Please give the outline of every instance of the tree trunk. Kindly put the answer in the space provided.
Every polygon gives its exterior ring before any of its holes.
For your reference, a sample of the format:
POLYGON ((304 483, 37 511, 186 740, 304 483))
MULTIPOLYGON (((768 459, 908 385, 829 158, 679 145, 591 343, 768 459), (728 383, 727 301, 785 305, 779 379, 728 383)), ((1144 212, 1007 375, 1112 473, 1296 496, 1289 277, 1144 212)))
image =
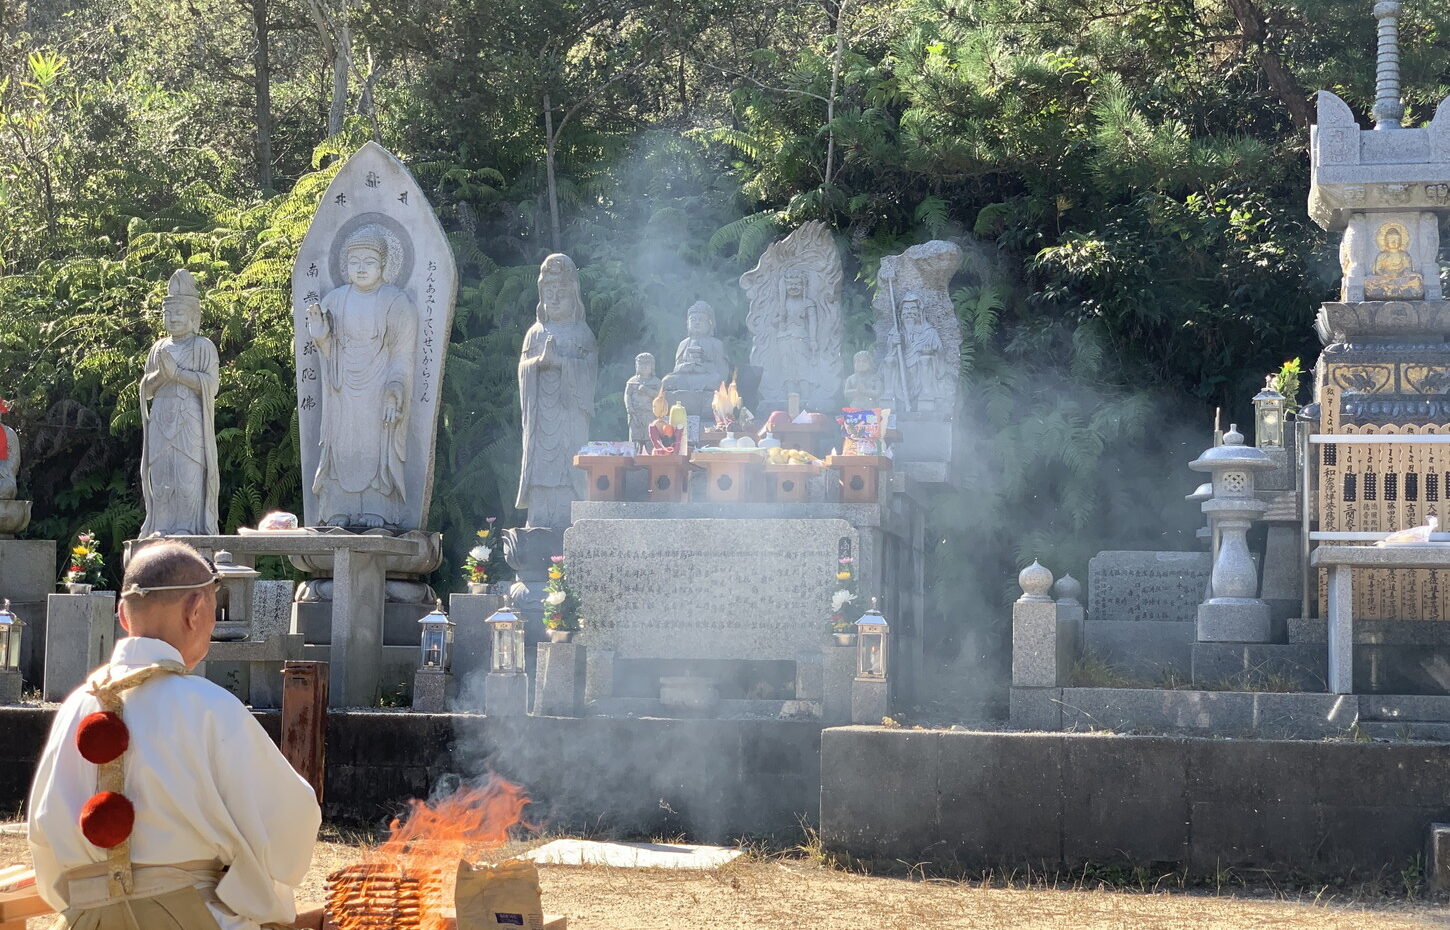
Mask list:
POLYGON ((331 137, 343 131, 348 101, 348 79, 352 64, 350 28, 347 21, 349 0, 342 0, 340 12, 331 23, 333 28, 332 91, 328 122, 328 133, 331 137))
MULTIPOLYGON (((827 101, 827 125, 834 121, 836 100, 839 86, 845 48, 845 32, 847 0, 840 0, 835 12, 835 27, 836 45, 833 57, 831 85, 827 101)), ((834 129, 828 129, 828 146, 824 179, 825 184, 831 184, 834 172, 834 129)))
POLYGON ((254 59, 255 124, 256 140, 257 176, 259 188, 264 191, 270 191, 273 187, 272 117, 270 83, 270 34, 268 0, 251 0, 256 48, 254 59))
POLYGON ((546 165, 547 193, 550 216, 552 252, 561 252, 561 242, 555 159, 556 145, 550 95, 546 92, 543 97, 543 103, 546 138, 546 165))
POLYGON ((1288 110, 1295 127, 1304 132, 1312 125, 1314 117, 1308 97, 1303 88, 1268 43, 1267 29, 1263 13, 1253 0, 1226 0, 1232 10, 1247 44, 1258 47, 1260 66, 1269 84, 1288 110))

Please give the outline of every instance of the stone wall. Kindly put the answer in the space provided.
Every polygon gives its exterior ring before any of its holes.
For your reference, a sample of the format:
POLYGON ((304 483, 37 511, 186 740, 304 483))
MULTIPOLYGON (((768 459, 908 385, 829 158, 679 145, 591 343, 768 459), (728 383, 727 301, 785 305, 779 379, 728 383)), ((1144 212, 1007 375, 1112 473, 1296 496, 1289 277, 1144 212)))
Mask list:
MULTIPOLYGON (((329 714, 324 812, 328 819, 382 825, 410 799, 448 790, 460 777, 493 770, 526 786, 537 802, 527 813, 532 822, 551 829, 640 837, 685 835, 702 842, 725 842, 740 836, 774 836, 787 843, 800 841, 800 820, 815 821, 819 803, 819 724, 765 720, 683 720, 526 717, 509 719, 380 711, 329 714)), ((9 816, 21 808, 54 711, 33 708, 0 708, 0 813, 9 816)), ((268 711, 256 717, 276 740, 280 714, 268 711)))
POLYGON ((824 730, 822 737, 821 837, 830 851, 874 860, 956 863, 972 867, 1032 865, 1049 868, 1092 860, 1183 865, 1203 874, 1225 866, 1324 876, 1402 868, 1423 851, 1429 824, 1450 818, 1450 744, 1218 740, 1066 734, 1015 734, 850 727, 824 730))

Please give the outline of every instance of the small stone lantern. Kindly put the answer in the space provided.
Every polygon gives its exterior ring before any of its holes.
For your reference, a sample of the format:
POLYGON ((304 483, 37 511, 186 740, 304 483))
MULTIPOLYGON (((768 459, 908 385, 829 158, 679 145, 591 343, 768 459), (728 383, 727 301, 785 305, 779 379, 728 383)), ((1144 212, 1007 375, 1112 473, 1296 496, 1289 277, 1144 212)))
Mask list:
POLYGON ((1267 511, 1267 505, 1254 496, 1254 472, 1274 467, 1273 458, 1258 448, 1246 446, 1235 424, 1223 438, 1223 444, 1207 450, 1188 467, 1199 472, 1210 472, 1213 496, 1200 505, 1218 536, 1208 598, 1198 610, 1197 639, 1201 642, 1269 642, 1271 638, 1270 612, 1267 603, 1258 598, 1258 572, 1247 543, 1247 531, 1267 511))
POLYGON ((873 597, 871 606, 856 623, 857 633, 857 678, 861 680, 875 680, 884 681, 887 676, 889 625, 877 608, 877 599, 873 597))
POLYGON ((891 709, 888 677, 890 638, 888 623, 878 610, 877 599, 873 598, 871 607, 857 622, 857 671, 851 687, 851 723, 880 725, 891 709))
POLYGON ((445 672, 451 670, 452 648, 456 624, 445 614, 441 599, 436 601, 434 610, 419 620, 421 630, 419 670, 428 669, 445 672))
POLYGON ((10 611, 10 599, 5 599, 0 610, 0 704, 11 704, 20 702, 22 686, 22 677, 19 668, 22 632, 25 624, 10 611))
POLYGON ((491 646, 490 670, 484 681, 484 709, 487 716, 524 716, 528 711, 529 681, 526 664, 527 659, 525 621, 514 612, 511 597, 506 597, 503 606, 488 618, 486 622, 490 630, 491 646))
POLYGON ((232 554, 225 550, 217 550, 213 559, 216 572, 221 578, 217 594, 217 623, 212 637, 214 641, 225 642, 249 639, 254 585, 261 573, 253 568, 235 563, 232 554))
POLYGON ((1255 409, 1255 447, 1262 449, 1272 448, 1279 449, 1284 448, 1284 436, 1287 400, 1274 386, 1272 374, 1266 378, 1265 387, 1252 399, 1255 409))

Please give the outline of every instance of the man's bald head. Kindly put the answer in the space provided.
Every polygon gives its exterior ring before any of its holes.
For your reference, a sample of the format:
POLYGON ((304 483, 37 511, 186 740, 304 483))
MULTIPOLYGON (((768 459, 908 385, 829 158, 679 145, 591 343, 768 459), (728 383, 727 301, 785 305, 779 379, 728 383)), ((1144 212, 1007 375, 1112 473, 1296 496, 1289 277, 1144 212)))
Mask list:
POLYGON ((177 648, 187 666, 192 666, 204 659, 215 623, 215 572, 211 565, 192 547, 183 543, 167 541, 149 545, 134 554, 126 568, 121 594, 120 613, 122 624, 131 635, 162 640, 177 648))

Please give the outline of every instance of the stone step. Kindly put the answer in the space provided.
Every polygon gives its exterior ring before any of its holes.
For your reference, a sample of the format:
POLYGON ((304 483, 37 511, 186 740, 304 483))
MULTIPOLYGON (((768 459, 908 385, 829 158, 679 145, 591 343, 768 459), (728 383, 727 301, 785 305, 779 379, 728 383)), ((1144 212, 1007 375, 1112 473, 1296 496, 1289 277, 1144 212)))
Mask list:
POLYGON ((1392 724, 1409 722, 1418 723, 1450 724, 1450 696, 1440 695, 1360 695, 1360 721, 1380 721, 1392 724))
POLYGON ((1450 722, 1403 721, 1399 722, 1360 720, 1359 725, 1360 733, 1374 740, 1398 741, 1413 740, 1443 742, 1450 742, 1450 722))

